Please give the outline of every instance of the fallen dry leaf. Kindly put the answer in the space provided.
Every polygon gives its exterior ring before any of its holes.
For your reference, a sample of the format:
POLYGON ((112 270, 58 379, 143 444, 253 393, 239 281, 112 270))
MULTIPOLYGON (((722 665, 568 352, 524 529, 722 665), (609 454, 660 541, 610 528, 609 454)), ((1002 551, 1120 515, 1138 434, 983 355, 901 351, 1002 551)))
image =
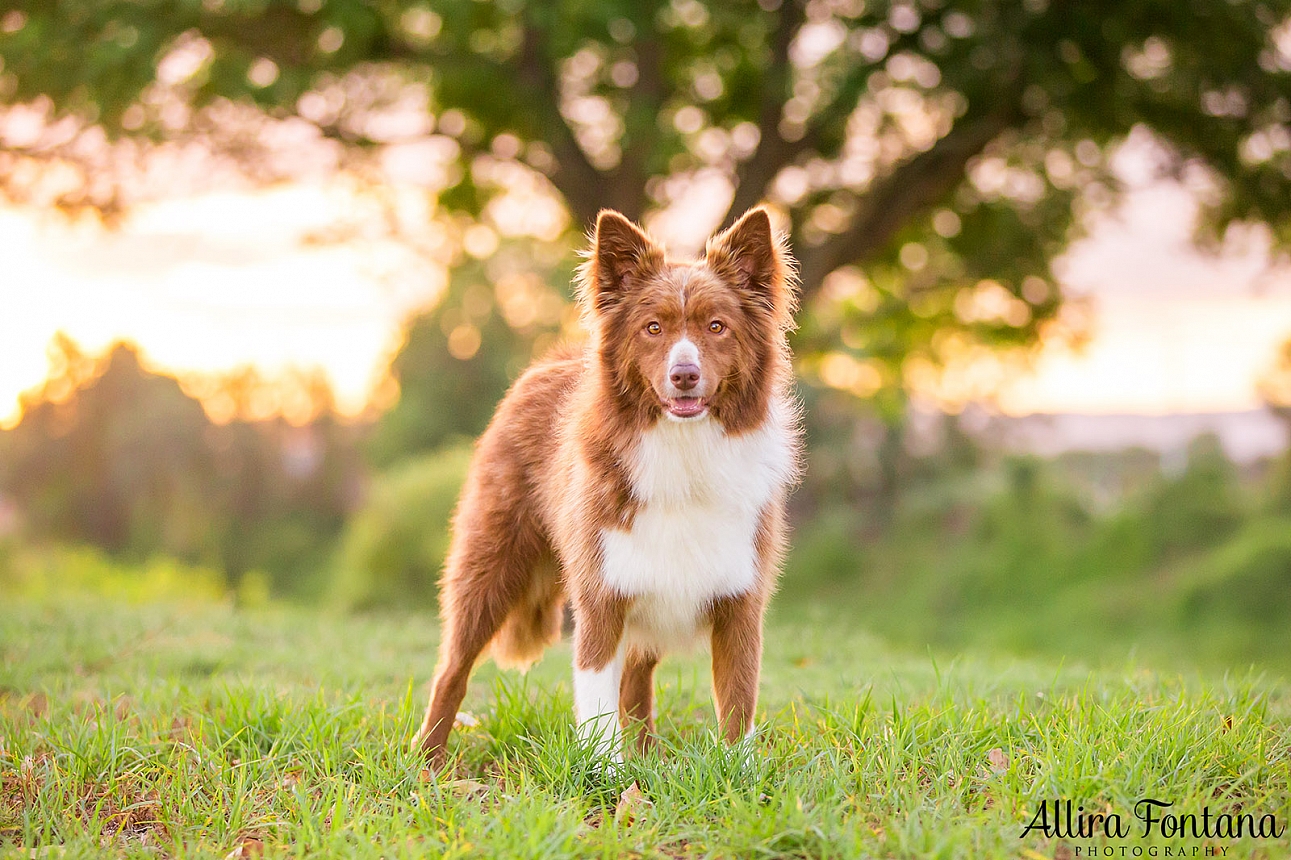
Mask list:
POLYGON ((429 768, 422 768, 419 773, 419 782, 424 783, 432 782, 434 778, 434 772, 429 768))
POLYGON ((192 721, 190 717, 186 716, 172 718, 169 734, 170 739, 176 741, 185 741, 191 734, 192 721))
POLYGON ((988 752, 987 757, 991 770, 997 773, 1003 773, 1008 769, 1009 763, 1009 758, 1001 748, 994 748, 988 752))
POLYGON ((616 823, 622 826, 630 825, 645 812, 645 810, 654 805, 642 791, 635 780, 629 787, 622 792, 616 806, 614 818, 616 823))
POLYGON ((486 784, 473 779, 455 779, 444 783, 444 787, 454 794, 459 796, 468 798, 478 796, 482 796, 490 791, 490 787, 486 784))
POLYGON ((27 697, 24 703, 24 707, 31 716, 38 719, 43 717, 47 714, 49 709, 47 696, 42 692, 36 692, 27 697))
POLYGON ((100 697, 93 693, 81 691, 74 694, 72 698, 72 708, 74 713, 88 720, 96 720, 104 708, 104 702, 100 697))
POLYGON ((259 838, 253 837, 245 837, 240 843, 225 856, 225 860, 243 860, 243 858, 251 858, 261 856, 264 852, 265 848, 264 844, 259 838))

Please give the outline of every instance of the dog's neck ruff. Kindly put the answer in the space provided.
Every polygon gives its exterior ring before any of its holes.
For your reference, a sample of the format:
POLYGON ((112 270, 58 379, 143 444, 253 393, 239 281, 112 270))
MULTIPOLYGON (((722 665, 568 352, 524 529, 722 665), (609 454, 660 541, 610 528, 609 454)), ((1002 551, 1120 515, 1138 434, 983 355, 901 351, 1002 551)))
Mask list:
POLYGON ((732 435, 710 414, 691 420, 660 420, 642 434, 629 463, 629 475, 634 498, 646 506, 667 506, 709 500, 716 496, 726 497, 728 502, 744 502, 758 510, 780 489, 792 481, 794 465, 790 405, 777 398, 771 403, 764 421, 750 432, 732 435))
POLYGON ((731 436, 712 417, 690 422, 660 422, 642 435, 629 464, 631 491, 641 505, 628 529, 610 528, 601 532, 604 583, 633 600, 628 619, 628 642, 660 652, 688 645, 701 630, 700 618, 715 599, 744 593, 754 587, 758 577, 757 532, 764 509, 786 489, 794 474, 795 459, 791 406, 777 399, 758 429, 731 436))

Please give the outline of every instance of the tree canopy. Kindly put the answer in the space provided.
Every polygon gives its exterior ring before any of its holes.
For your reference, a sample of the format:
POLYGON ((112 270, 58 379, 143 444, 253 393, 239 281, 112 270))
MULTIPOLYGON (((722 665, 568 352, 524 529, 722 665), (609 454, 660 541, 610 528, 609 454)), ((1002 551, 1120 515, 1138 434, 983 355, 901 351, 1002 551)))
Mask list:
MULTIPOLYGON (((785 212, 808 301, 798 341, 812 377, 867 398, 931 379, 953 353, 1031 343, 1062 304, 1049 264, 1078 231, 1084 209, 1113 203, 1119 190, 1106 156, 1136 125, 1148 128, 1160 146, 1162 172, 1204 178, 1202 234, 1215 236, 1235 220, 1268 224, 1279 243, 1291 242, 1291 5, 1284 0, 1093 0, 1079 4, 1052 0, 761 0, 640 2, 421 0, 155 0, 89 3, 66 0, 17 0, 0 19, 1 99, 41 116, 45 135, 5 136, 0 167, 10 194, 24 193, 25 166, 54 161, 75 170, 88 134, 161 144, 187 135, 246 149, 236 132, 247 105, 268 121, 302 124, 349 153, 379 153, 408 140, 431 141, 445 165, 431 187, 437 213, 522 238, 538 230, 528 212, 504 220, 497 205, 524 180, 560 202, 568 215, 558 241, 569 249, 603 206, 639 219, 676 206, 709 211, 715 228, 763 199, 785 212)), ((92 171, 60 187, 60 201, 104 205, 112 197, 92 171)))

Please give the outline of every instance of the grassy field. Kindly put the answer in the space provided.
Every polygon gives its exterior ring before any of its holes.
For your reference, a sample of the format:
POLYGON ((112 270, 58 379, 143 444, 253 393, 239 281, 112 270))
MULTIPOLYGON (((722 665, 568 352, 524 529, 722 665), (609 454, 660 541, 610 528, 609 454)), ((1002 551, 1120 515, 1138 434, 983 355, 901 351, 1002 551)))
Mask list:
POLYGON ((754 750, 729 752, 715 743, 704 655, 670 659, 660 668, 662 755, 606 771, 573 741, 566 646, 554 651, 525 679, 481 666, 464 707, 479 723, 455 733, 453 771, 433 778, 407 750, 432 665, 437 630, 428 618, 335 618, 282 608, 243 613, 225 607, 64 601, 0 606, 0 846, 21 857, 295 855, 386 857, 983 857, 1190 856, 1281 857, 1291 852, 1289 839, 1142 835, 1133 804, 1145 796, 1173 802, 1173 812, 1273 815, 1281 832, 1291 811, 1291 688, 1272 678, 1163 676, 1132 665, 1113 671, 966 656, 947 662, 895 652, 826 614, 771 619, 759 735, 754 750), (1042 802, 1067 801, 1090 812, 1118 813, 1131 833, 1123 837, 1022 834, 1042 802))

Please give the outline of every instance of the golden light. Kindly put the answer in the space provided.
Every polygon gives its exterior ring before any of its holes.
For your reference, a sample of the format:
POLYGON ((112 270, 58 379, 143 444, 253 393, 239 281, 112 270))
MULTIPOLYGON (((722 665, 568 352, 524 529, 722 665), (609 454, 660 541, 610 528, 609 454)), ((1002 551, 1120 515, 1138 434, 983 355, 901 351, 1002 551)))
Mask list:
MULTIPOLYGON (((137 207, 114 232, 25 210, 0 207, 0 247, 7 249, 0 289, 0 422, 16 422, 19 392, 40 384, 47 374, 46 345, 61 330, 92 354, 123 338, 140 346, 150 367, 180 376, 214 414, 231 408, 201 388, 201 374, 227 374, 248 366, 279 387, 256 403, 298 418, 304 414, 297 381, 316 369, 335 391, 338 408, 352 414, 395 394, 384 372, 408 314, 434 300, 446 283, 446 267, 466 255, 487 259, 511 236, 556 237, 568 228, 568 218, 539 174, 513 172, 504 158, 518 143, 505 139, 488 175, 505 193, 491 203, 483 226, 438 217, 424 187, 394 185, 369 195, 339 179, 169 200, 137 207), (392 212, 405 235, 393 238, 374 227, 392 212)), ((1267 241, 1228 247, 1219 256, 1203 256, 1188 244, 1195 204, 1186 189, 1169 183, 1135 182, 1121 212, 1098 221, 1058 265, 1062 289, 1091 307, 1091 342, 1083 351, 1046 343, 1027 370, 1010 360, 942 370, 912 361, 901 372, 916 390, 938 389, 951 409, 967 397, 989 397, 1003 412, 1202 412, 1259 408, 1256 380, 1291 330, 1291 278, 1271 263, 1267 241)), ((480 323, 495 308, 515 327, 562 322, 565 335, 578 336, 578 314, 532 272, 519 271, 465 293, 460 312, 442 319, 452 354, 465 360, 482 349, 480 323)), ((831 387, 868 397, 885 381, 882 368, 859 357, 869 344, 863 314, 877 310, 882 297, 858 267, 832 273, 821 291, 820 325, 832 324, 824 313, 844 302, 861 317, 840 327, 841 342, 854 353, 830 352, 810 371, 831 387)), ((648 225, 679 253, 694 252, 734 192, 725 177, 703 170, 667 180, 670 205, 650 217, 648 225)), ((957 295, 953 309, 963 321, 1026 324, 1030 306, 1048 300, 1051 285, 1034 277, 1022 283, 1023 302, 994 281, 984 280, 957 295)), ((933 213, 937 232, 952 236, 960 227, 953 212, 933 213)), ((939 343, 937 354, 971 356, 954 343, 939 343)), ((410 161, 443 167, 445 152, 428 160, 420 153, 410 161)), ((922 260, 913 246, 902 257, 914 269, 922 260)), ((1137 144, 1124 147, 1132 163, 1137 144)))
POLYGON ((361 202, 338 188, 296 185, 262 192, 215 194, 140 207, 115 233, 89 223, 70 223, 27 211, 0 208, 0 246, 7 249, 0 299, 0 420, 10 425, 18 419, 18 393, 39 384, 47 376, 46 347, 57 332, 64 332, 88 352, 97 354, 119 339, 139 344, 150 365, 180 376, 229 372, 251 365, 263 376, 277 379, 319 368, 335 391, 338 409, 351 415, 363 411, 382 375, 408 312, 432 299, 444 284, 444 272, 391 241, 358 238, 340 242, 316 241, 311 237, 352 215, 361 202))
POLYGON ((841 352, 829 352, 821 359, 819 370, 820 378, 829 387, 850 392, 860 398, 872 397, 880 388, 884 381, 882 371, 872 362, 858 360, 852 356, 841 352))

